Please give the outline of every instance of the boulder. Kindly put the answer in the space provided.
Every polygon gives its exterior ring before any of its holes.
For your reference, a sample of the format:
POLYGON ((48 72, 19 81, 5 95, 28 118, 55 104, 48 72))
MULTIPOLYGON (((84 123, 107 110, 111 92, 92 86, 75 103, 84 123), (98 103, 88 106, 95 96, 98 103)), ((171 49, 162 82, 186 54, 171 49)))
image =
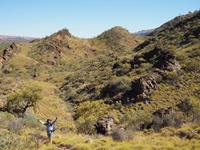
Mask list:
POLYGON ((95 126, 96 128, 97 134, 110 135, 112 132, 113 127, 114 123, 114 119, 113 117, 108 115, 104 115, 104 116, 99 117, 97 121, 95 126))

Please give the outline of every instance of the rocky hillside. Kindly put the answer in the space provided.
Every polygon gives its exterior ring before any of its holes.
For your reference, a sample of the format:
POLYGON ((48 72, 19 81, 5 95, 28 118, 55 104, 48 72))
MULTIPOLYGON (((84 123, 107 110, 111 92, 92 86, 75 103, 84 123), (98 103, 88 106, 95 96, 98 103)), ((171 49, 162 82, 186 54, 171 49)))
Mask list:
MULTIPOLYGON (((3 132, 0 135, 0 140, 4 137, 11 139, 16 136, 21 140, 26 136, 27 142, 22 142, 21 146, 25 147, 27 143, 31 141, 32 145, 28 145, 29 149, 45 149, 49 148, 45 143, 44 129, 41 135, 35 131, 38 129, 42 130, 37 121, 37 119, 53 118, 58 115, 57 130, 57 138, 51 148, 58 149, 85 149, 93 149, 97 147, 101 149, 109 149, 110 145, 115 145, 115 149, 134 149, 140 147, 143 149, 153 149, 158 146, 161 149, 175 147, 178 149, 187 149, 198 148, 200 135, 199 129, 200 119, 200 81, 200 10, 196 12, 177 17, 156 29, 147 36, 143 37, 132 34, 127 30, 121 27, 115 27, 104 32, 95 38, 89 39, 82 39, 74 36, 66 29, 61 30, 45 38, 23 43, 14 43, 2 50, 1 59, 0 88, 0 121, 4 123, 0 128, 3 132), (108 136, 106 137, 93 137, 94 134, 100 134, 108 136), (126 146, 121 143, 114 142, 115 140, 120 141, 125 141, 126 146), (69 140, 69 136, 75 140, 69 140), (136 145, 137 141, 140 145, 136 145)), ((13 147, 16 143, 11 142, 13 147)), ((5 149, 9 149, 4 145, 5 149)))
POLYGON ((132 34, 127 30, 121 27, 117 26, 118 27, 113 27, 113 28, 104 32, 96 38, 93 40, 99 41, 103 43, 107 46, 108 49, 112 49, 120 51, 124 51, 123 50, 132 48, 140 42, 139 40, 136 36, 132 34))

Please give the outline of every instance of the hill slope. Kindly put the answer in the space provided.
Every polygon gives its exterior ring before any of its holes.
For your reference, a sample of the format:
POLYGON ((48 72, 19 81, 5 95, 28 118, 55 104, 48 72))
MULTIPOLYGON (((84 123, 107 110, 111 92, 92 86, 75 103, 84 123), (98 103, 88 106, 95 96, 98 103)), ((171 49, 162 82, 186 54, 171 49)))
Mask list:
POLYGON ((0 112, 3 124, 1 128, 3 131, 0 137, 10 137, 10 139, 16 136, 21 140, 26 137, 28 141, 21 144, 23 148, 33 137, 39 141, 31 141, 32 145, 29 145, 29 149, 49 149, 47 148, 60 149, 68 148, 75 149, 93 149, 97 147, 107 149, 114 146, 114 149, 153 149, 157 148, 164 149, 190 149, 199 147, 200 99, 200 86, 199 82, 200 74, 200 12, 198 11, 193 13, 177 17, 153 31, 148 37, 139 37, 130 33, 125 29, 121 27, 115 27, 92 39, 81 39, 72 35, 67 29, 61 30, 48 37, 27 43, 12 44, 2 52, 0 82, 1 87, 0 112), (46 145, 44 138, 45 130, 37 134, 37 129, 42 130, 37 121, 38 118, 43 119, 56 117, 55 116, 59 117, 57 124, 57 137, 55 138, 54 145, 46 145), (114 140, 124 140, 126 144, 114 141, 109 137, 97 137, 82 135, 77 135, 74 133, 111 135, 114 140), (33 106, 24 110, 23 106, 27 107, 24 95, 32 100, 33 106), (12 127, 17 124, 19 128, 12 127), (131 139, 134 134, 134 140, 131 139))

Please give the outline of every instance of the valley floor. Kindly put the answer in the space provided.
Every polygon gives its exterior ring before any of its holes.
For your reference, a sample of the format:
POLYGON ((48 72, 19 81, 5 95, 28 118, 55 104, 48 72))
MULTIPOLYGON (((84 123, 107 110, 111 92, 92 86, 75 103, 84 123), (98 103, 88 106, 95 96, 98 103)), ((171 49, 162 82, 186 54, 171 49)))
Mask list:
POLYGON ((121 142, 117 142, 113 141, 110 137, 92 137, 79 135, 69 134, 65 136, 59 134, 55 137, 55 141, 53 145, 44 145, 39 148, 40 149, 65 149, 86 150, 191 150, 196 150, 200 149, 200 144, 199 140, 193 140, 181 139, 178 137, 173 136, 156 134, 144 135, 144 133, 137 133, 134 137, 134 139, 130 141, 121 142))
POLYGON ((191 133, 200 132, 200 128, 194 125, 192 130, 190 125, 183 125, 180 129, 170 128, 163 128, 160 133, 156 133, 150 130, 146 130, 142 132, 138 132, 133 133, 133 139, 129 140, 121 141, 114 141, 111 136, 106 136, 96 135, 92 136, 80 134, 77 134, 73 132, 63 131, 56 131, 53 137, 53 143, 49 145, 44 128, 34 128, 26 129, 20 133, 13 133, 2 130, 1 132, 0 141, 1 141, 0 148, 1 150, 28 149, 51 150, 110 150, 200 150, 200 137, 195 137, 195 135, 191 136, 191 133), (9 134, 10 135, 8 139, 16 140, 11 142, 7 141, 9 143, 4 143, 3 136, 4 131, 5 133, 5 140, 9 134), (20 136, 21 140, 17 141, 15 135, 16 136, 20 136), (181 138, 182 134, 189 135, 181 138), (13 146, 16 144, 15 148, 13 146))

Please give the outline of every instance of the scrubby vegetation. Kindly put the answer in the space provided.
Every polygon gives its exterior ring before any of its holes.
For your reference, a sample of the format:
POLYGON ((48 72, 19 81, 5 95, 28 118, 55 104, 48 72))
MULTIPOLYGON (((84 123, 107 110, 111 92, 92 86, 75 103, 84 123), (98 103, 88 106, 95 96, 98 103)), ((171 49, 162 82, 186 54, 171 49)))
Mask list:
POLYGON ((200 126, 200 69, 200 31, 200 11, 177 17, 153 31, 147 36, 143 37, 139 37, 130 33, 125 29, 121 27, 115 27, 92 39, 81 39, 70 34, 68 30, 64 29, 48 37, 27 43, 20 43, 12 45, 8 48, 4 45, 2 47, 0 82, 0 149, 73 149, 77 150, 86 149, 157 149, 167 150, 169 149, 180 150, 199 149, 200 131, 199 124, 200 126), (52 119, 57 116, 56 130, 55 137, 52 145, 47 143, 45 128, 38 121, 38 119, 45 120, 50 117, 52 119))
POLYGON ((27 109, 30 107, 36 108, 37 102, 41 99, 40 96, 40 89, 34 88, 36 89, 34 89, 27 87, 22 87, 25 89, 20 90, 15 93, 8 95, 7 99, 6 106, 2 108, 4 112, 5 111, 6 111, 10 113, 15 114, 19 116, 23 116, 27 109))

